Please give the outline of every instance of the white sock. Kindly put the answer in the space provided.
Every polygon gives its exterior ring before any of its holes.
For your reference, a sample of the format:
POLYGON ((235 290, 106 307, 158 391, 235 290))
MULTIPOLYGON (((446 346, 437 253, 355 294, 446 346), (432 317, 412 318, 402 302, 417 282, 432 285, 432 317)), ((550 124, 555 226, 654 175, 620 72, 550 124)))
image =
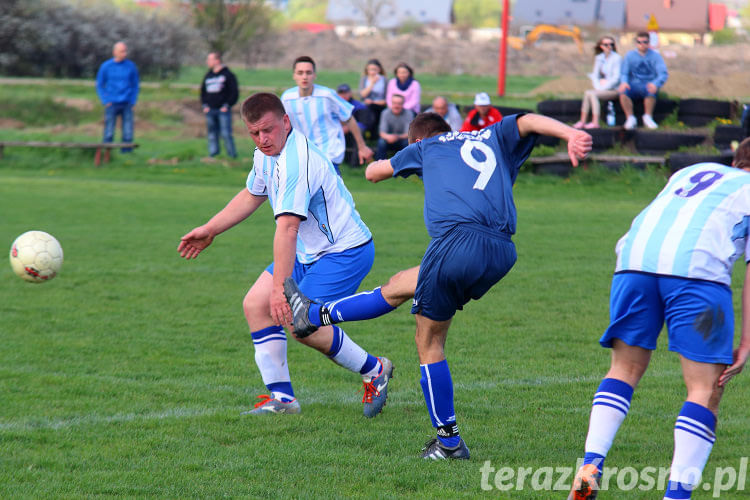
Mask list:
POLYGON ((356 373, 360 373, 360 369, 364 366, 368 358, 368 353, 357 344, 353 342, 343 330, 334 325, 334 340, 329 358, 339 365, 348 369, 356 373))

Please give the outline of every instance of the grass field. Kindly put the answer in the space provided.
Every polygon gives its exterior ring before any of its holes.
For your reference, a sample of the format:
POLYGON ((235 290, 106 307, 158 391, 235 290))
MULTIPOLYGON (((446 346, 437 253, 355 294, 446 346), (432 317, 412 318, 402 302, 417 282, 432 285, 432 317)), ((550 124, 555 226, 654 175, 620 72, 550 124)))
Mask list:
MULTIPOLYGON (((251 418, 239 416, 265 389, 253 360, 252 345, 240 307, 245 290, 271 259, 272 218, 267 208, 220 237, 197 261, 181 261, 175 250, 179 237, 222 207, 243 186, 246 168, 194 165, 187 169, 132 163, 120 155, 107 169, 91 169, 88 156, 73 153, 34 167, 7 157, 0 165, 0 243, 8 247, 17 235, 32 228, 48 231, 61 240, 66 256, 61 275, 47 284, 31 285, 15 277, 7 264, 0 268, 0 498, 157 497, 180 498, 250 497, 255 498, 565 498, 566 491, 534 491, 527 478, 524 490, 497 491, 491 475, 488 492, 482 486, 482 468, 487 460, 493 468, 571 467, 582 453, 591 399, 610 358, 596 342, 607 322, 608 286, 614 264, 613 246, 632 218, 665 183, 661 172, 579 172, 568 180, 521 173, 515 189, 519 216, 518 265, 488 295, 456 315, 446 349, 455 382, 458 423, 473 455, 469 462, 425 463, 415 457, 432 432, 419 385, 419 372, 413 340, 414 322, 406 306, 378 320, 343 325, 349 335, 373 353, 389 356, 397 367, 384 413, 371 421, 362 417, 358 378, 296 342, 289 342, 289 364, 303 414, 281 418, 251 418)), ((375 234, 376 265, 361 287, 372 288, 400 269, 417 264, 428 241, 422 221, 421 184, 404 179, 373 186, 362 179, 361 170, 345 168, 344 174, 362 215, 375 234)), ((668 467, 672 451, 672 426, 685 396, 677 358, 661 343, 607 461, 608 467, 668 467)), ((745 373, 733 381, 724 398, 714 449, 706 470, 711 480, 717 467, 737 467, 748 452, 750 386, 745 373)), ((620 491, 614 484, 600 499, 662 498, 658 491, 620 491)), ((721 498, 747 498, 747 492, 731 490, 721 498)), ((700 491, 693 498, 711 498, 710 492, 700 491)))

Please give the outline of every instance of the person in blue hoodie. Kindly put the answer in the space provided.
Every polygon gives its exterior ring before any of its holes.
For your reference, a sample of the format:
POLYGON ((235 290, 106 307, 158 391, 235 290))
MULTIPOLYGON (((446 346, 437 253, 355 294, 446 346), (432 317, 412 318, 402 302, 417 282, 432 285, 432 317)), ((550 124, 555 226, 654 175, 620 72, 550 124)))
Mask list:
POLYGON ((618 89, 620 96, 620 103, 626 115, 624 128, 630 130, 636 127, 637 121, 633 111, 633 99, 643 99, 644 107, 644 113, 642 117, 643 124, 650 129, 655 129, 659 127, 652 118, 658 91, 667 82, 668 72, 664 60, 660 54, 649 47, 650 38, 648 32, 639 32, 636 36, 637 50, 632 50, 627 53, 623 60, 620 73, 621 77, 621 83, 618 89))
MULTIPOLYGON (((136 66, 131 60, 127 59, 127 45, 123 42, 117 42, 113 48, 113 57, 102 64, 98 71, 96 81, 96 90, 102 104, 105 108, 105 125, 103 137, 103 143, 113 142, 114 132, 118 115, 122 117, 122 142, 129 143, 133 141, 133 113, 132 109, 137 100, 139 92, 139 74, 136 66)), ((130 152, 131 148, 123 148, 121 152, 130 152)))

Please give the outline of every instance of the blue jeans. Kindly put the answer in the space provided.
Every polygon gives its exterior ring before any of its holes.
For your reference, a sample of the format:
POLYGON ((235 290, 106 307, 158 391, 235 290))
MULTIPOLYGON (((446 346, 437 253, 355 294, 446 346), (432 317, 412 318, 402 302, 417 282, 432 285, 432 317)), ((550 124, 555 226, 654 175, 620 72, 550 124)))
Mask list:
POLYGON ((206 114, 208 145, 209 155, 213 157, 219 154, 220 150, 219 143, 219 135, 221 136, 227 153, 231 158, 236 158, 237 156, 232 134, 231 113, 231 108, 224 112, 219 109, 210 109, 206 114))
MULTIPOLYGON (((121 116, 122 126, 122 142, 130 144, 133 140, 133 132, 134 130, 132 105, 127 102, 122 103, 112 103, 105 108, 105 125, 103 137, 103 143, 109 143, 113 142, 117 116, 121 116)), ((132 148, 122 148, 121 152, 131 152, 132 148)))
POLYGON ((374 159, 379 160, 386 159, 388 151, 391 151, 395 153, 403 149, 408 146, 408 141, 405 139, 401 139, 396 141, 392 143, 388 143, 387 141, 382 138, 378 138, 376 151, 374 159))

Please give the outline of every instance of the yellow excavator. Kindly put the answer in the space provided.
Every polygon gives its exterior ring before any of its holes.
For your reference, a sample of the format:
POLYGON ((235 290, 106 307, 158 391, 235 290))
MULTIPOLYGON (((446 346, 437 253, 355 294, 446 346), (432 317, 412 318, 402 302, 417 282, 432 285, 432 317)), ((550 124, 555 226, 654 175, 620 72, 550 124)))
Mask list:
POLYGON ((546 34, 572 38, 576 44, 580 53, 584 53, 583 40, 581 30, 576 26, 557 26, 545 24, 540 24, 527 31, 523 37, 508 36, 508 42, 511 47, 516 50, 521 50, 525 47, 538 41, 541 36, 546 34))

